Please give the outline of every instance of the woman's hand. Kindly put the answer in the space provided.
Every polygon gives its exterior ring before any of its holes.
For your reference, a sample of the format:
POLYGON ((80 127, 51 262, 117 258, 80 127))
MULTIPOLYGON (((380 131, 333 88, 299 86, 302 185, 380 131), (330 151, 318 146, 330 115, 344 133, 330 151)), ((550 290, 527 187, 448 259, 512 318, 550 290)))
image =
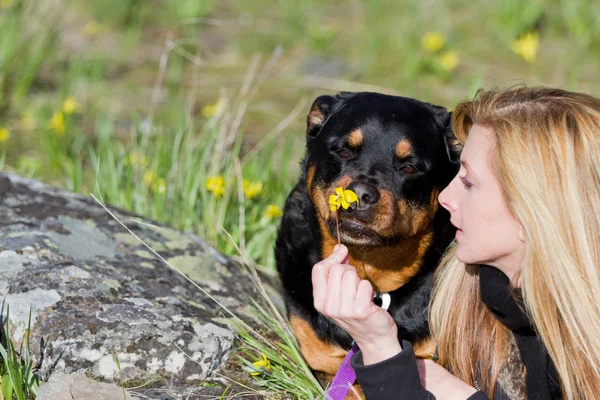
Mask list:
POLYGON ((446 369, 431 360, 417 359, 417 366, 422 385, 439 400, 464 400, 468 398, 477 391, 477 390, 453 375, 446 369))
POLYGON ((374 289, 368 280, 361 280, 358 276, 354 267, 348 265, 348 249, 343 245, 337 245, 330 256, 315 265, 312 270, 313 296, 315 309, 332 320, 349 334, 356 342, 362 351, 364 364, 367 365, 382 361, 397 354, 402 350, 397 337, 397 326, 389 313, 373 303, 374 289))

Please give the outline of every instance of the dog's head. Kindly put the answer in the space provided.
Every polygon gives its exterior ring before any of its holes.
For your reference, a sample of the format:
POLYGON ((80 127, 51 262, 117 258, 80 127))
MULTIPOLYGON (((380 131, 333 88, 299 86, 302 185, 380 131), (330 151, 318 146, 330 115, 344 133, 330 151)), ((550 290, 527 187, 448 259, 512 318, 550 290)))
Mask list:
POLYGON ((337 187, 354 190, 360 202, 345 210, 341 207, 338 212, 341 242, 346 244, 369 247, 389 246, 428 230, 439 208, 437 196, 456 174, 460 149, 450 131, 450 114, 444 108, 408 98, 372 93, 351 93, 343 92, 335 96, 321 96, 314 101, 307 119, 307 154, 304 165, 309 195, 316 208, 323 232, 337 238, 336 212, 331 211, 327 200, 337 187))

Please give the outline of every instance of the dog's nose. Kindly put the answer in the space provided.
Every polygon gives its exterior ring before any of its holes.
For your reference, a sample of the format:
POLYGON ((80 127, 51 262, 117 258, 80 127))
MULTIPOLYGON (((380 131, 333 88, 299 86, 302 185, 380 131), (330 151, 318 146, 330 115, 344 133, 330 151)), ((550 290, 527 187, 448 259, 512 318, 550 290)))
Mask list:
POLYGON ((353 182, 346 188, 355 192, 359 200, 358 209, 366 209, 375 204, 379 201, 380 197, 379 191, 372 185, 362 182, 353 182))

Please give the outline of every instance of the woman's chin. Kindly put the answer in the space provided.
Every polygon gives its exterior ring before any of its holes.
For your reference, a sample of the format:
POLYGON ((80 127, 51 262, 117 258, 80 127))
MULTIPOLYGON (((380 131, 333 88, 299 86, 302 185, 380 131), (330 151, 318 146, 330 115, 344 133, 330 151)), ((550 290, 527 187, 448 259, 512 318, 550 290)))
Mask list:
POLYGON ((455 254, 456 258, 462 263, 467 264, 477 264, 477 261, 472 258, 474 257, 470 257, 469 254, 464 254, 466 253, 463 248, 462 250, 460 244, 458 244, 455 254))

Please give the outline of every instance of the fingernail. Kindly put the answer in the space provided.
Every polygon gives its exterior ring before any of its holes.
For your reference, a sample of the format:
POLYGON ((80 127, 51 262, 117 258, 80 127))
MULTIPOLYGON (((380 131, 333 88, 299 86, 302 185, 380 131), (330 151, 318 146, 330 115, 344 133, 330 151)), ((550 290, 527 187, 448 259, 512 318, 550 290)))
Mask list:
POLYGON ((333 252, 336 252, 339 248, 340 247, 337 243, 333 248, 333 252))

